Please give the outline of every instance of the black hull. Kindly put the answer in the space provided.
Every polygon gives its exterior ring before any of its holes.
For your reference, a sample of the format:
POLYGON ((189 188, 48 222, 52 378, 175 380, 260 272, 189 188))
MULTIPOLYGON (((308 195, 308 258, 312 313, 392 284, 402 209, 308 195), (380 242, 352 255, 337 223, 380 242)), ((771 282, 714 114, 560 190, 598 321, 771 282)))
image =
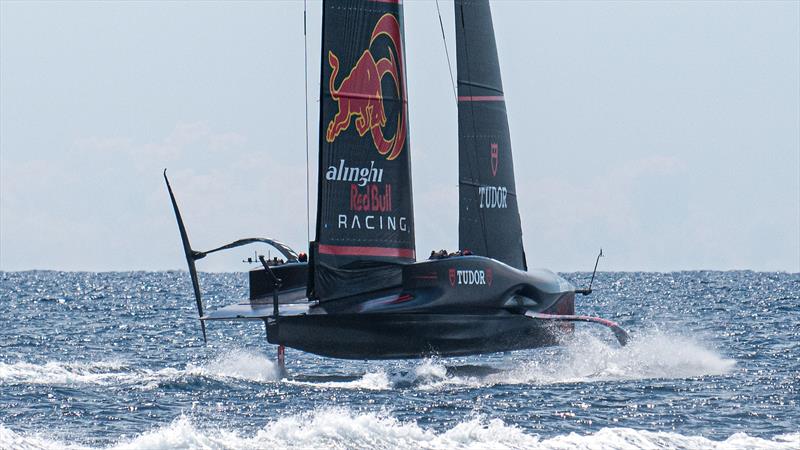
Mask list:
POLYGON ((572 324, 557 324, 544 323, 521 315, 502 312, 494 315, 483 314, 357 314, 311 315, 283 317, 268 325, 268 341, 323 356, 344 359, 402 359, 432 356, 458 356, 526 349, 557 345, 559 336, 572 331, 572 324))
POLYGON ((401 284, 390 286, 362 295, 314 303, 284 304, 279 297, 277 306, 264 301, 232 305, 209 313, 202 320, 259 319, 266 321, 268 342, 328 357, 347 359, 401 359, 434 356, 460 356, 545 347, 558 344, 560 334, 573 331, 573 324, 564 318, 574 313, 574 287, 554 273, 543 270, 520 271, 493 259, 476 256, 462 256, 424 261, 403 266, 401 284), (548 317, 530 317, 526 314, 558 314, 559 319, 555 322, 548 317))

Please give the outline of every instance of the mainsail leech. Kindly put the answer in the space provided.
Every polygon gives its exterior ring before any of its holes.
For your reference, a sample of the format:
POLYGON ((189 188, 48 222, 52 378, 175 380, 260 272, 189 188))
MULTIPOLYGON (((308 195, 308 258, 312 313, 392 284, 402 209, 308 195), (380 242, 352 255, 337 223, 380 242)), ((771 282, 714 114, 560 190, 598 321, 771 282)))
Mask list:
POLYGON ((490 257, 522 270, 526 269, 520 218, 518 210, 510 138, 500 71, 491 15, 488 1, 455 0, 456 28, 459 143, 459 248, 469 250, 474 254, 490 257))

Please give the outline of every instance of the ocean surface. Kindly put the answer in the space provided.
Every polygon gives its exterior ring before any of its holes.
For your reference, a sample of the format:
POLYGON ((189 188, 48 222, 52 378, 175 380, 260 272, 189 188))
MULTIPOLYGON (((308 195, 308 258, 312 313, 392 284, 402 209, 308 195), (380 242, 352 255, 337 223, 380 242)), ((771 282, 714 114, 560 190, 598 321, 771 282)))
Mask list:
MULTIPOLYGON (((280 379, 274 360, 277 348, 266 343, 263 326, 258 323, 209 323, 209 344, 203 345, 187 272, 88 273, 35 271, 0 273, 0 449, 118 448, 123 449, 201 448, 706 448, 800 449, 800 274, 747 272, 601 273, 595 283, 595 294, 576 298, 576 311, 614 319, 631 332, 632 343, 621 349, 607 328, 583 323, 559 347, 470 357, 378 362, 331 360, 289 349, 286 354, 288 377, 280 379)), ((217 307, 247 297, 247 282, 245 274, 201 274, 208 307, 217 307)), ((562 274, 577 285, 584 285, 588 273, 562 274)))

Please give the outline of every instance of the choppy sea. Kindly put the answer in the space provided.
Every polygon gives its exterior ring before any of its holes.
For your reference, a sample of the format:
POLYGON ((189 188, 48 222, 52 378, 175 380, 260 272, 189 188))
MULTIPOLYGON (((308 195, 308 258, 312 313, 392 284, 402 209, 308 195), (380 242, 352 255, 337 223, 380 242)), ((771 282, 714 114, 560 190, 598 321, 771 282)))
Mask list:
MULTIPOLYGON (((600 273, 594 295, 577 297, 576 311, 614 319, 631 332, 632 343, 621 349, 606 328, 582 323, 559 347, 471 357, 379 362, 331 360, 287 349, 288 376, 281 379, 274 362, 276 347, 266 344, 263 326, 258 323, 209 323, 209 345, 203 345, 187 272, 142 272, 96 273, 33 271, 0 273, 0 449, 116 448, 121 449, 201 448, 245 449, 260 448, 717 448, 800 449, 800 274, 746 272, 600 273)), ((247 280, 244 274, 208 274, 201 274, 210 308, 247 297, 247 280)), ((576 284, 585 284, 586 273, 562 274, 576 284)))

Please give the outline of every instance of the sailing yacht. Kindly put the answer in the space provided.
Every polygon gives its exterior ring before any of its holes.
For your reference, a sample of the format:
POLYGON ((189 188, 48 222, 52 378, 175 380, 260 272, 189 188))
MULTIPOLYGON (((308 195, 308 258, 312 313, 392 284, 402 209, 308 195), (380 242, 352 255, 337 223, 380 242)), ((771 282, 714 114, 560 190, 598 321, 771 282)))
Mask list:
POLYGON ((561 335, 572 331, 576 321, 593 322, 610 327, 623 346, 628 336, 617 324, 600 318, 575 315, 575 293, 589 294, 591 289, 579 289, 550 270, 528 268, 522 237, 510 136, 490 8, 488 0, 455 0, 459 162, 459 251, 453 254, 433 254, 422 261, 416 253, 410 157, 403 16, 401 0, 325 0, 323 6, 316 238, 309 245, 308 263, 284 243, 264 238, 243 239, 205 252, 193 251, 170 184, 164 175, 180 231, 203 331, 208 320, 260 320, 265 324, 268 342, 279 345, 279 356, 286 346, 328 357, 352 359, 384 359, 466 355, 542 347, 557 344, 561 335), (250 299, 205 313, 195 262, 211 253, 253 243, 266 243, 277 249, 286 261, 276 266, 260 256, 261 268, 250 271, 250 299))

